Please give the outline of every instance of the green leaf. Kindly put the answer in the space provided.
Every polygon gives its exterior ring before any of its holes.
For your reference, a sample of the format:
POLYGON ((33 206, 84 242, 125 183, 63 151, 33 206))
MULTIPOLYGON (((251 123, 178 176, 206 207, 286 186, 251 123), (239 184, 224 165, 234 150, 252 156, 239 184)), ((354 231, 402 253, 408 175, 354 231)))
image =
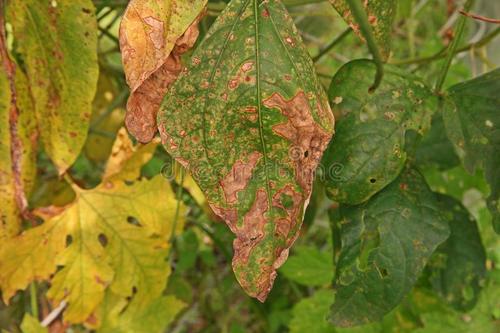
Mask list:
POLYGON ((368 93, 376 68, 370 60, 355 60, 343 66, 333 78, 328 94, 334 113, 341 115, 336 128, 336 137, 331 142, 323 158, 323 163, 326 168, 326 192, 333 200, 348 204, 358 204, 365 201, 393 181, 402 170, 407 158, 407 150, 405 136, 410 129, 422 135, 430 126, 432 115, 436 108, 436 99, 428 88, 418 79, 393 67, 386 66, 384 81, 373 94, 368 93))
POLYGON ((16 48, 22 59, 26 71, 35 105, 36 116, 41 137, 46 152, 62 173, 75 161, 85 141, 91 112, 91 105, 96 89, 98 75, 97 52, 97 26, 94 7, 91 0, 53 1, 27 0, 8 1, 6 20, 12 25, 16 48))
MULTIPOLYGON (((391 48, 392 28, 393 23, 397 10, 397 0, 371 0, 369 1, 363 1, 365 7, 369 22, 373 30, 373 33, 379 49, 382 55, 385 60, 389 57, 391 48)), ((329 0, 330 2, 337 11, 353 29, 361 38, 359 26, 354 20, 351 13, 347 0, 329 0)))
POLYGON ((284 274, 289 279, 300 284, 308 286, 318 286, 329 285, 333 279, 333 259, 331 254, 327 251, 321 251, 315 247, 297 247, 294 254, 290 256, 286 263, 281 267, 280 272, 284 274))
POLYGON ((325 95, 315 74, 314 67, 290 16, 280 1, 248 0, 232 0, 210 29, 205 39, 193 54, 189 65, 166 95, 158 120, 160 132, 166 151, 188 169, 206 196, 213 211, 225 220, 235 234, 233 268, 238 281, 248 294, 264 302, 276 276, 275 270, 285 261, 289 249, 298 235, 306 202, 310 195, 314 172, 333 131, 333 118, 325 95))
POLYGON ((337 326, 346 327, 364 324, 380 319, 395 307, 412 288, 428 259, 437 246, 446 240, 449 235, 448 223, 441 215, 434 195, 429 189, 422 176, 413 170, 407 170, 394 182, 363 205, 355 206, 340 206, 342 232, 342 246, 337 266, 335 287, 336 291, 335 301, 331 309, 331 319, 337 326))
POLYGON ((443 109, 443 116, 448 136, 455 146, 467 170, 472 174, 476 168, 484 169, 486 179, 492 189, 488 201, 488 205, 493 217, 493 225, 496 232, 500 234, 500 153, 500 114, 499 110, 500 102, 500 68, 476 78, 456 85, 449 89, 449 93, 454 105, 448 102, 443 109))
POLYGON ((432 124, 430 129, 423 137, 416 151, 415 158, 416 156, 416 164, 423 167, 434 166, 441 170, 449 169, 460 164, 460 160, 454 150, 453 145, 447 137, 443 119, 441 113, 436 113, 432 119, 432 124))
POLYGON ((434 288, 445 300, 458 310, 469 310, 476 304, 486 273, 486 254, 482 244, 476 221, 471 218, 465 207, 458 201, 449 196, 436 194, 440 204, 441 211, 449 223, 451 233, 447 241, 440 246, 434 255, 429 265, 432 270, 431 281, 434 288))
POLYGON ((21 329, 23 333, 48 333, 48 331, 47 327, 43 327, 39 321, 31 315, 30 314, 26 314, 23 319, 23 320, 21 324, 21 329))

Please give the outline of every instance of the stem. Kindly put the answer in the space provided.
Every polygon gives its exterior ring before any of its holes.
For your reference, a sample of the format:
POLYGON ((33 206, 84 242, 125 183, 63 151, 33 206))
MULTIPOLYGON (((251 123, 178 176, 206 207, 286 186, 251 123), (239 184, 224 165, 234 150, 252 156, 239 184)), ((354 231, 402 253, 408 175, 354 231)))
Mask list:
POLYGON ((39 315, 38 305, 37 298, 37 293, 36 282, 33 281, 30 285, 30 297, 31 309, 33 317, 37 319, 38 321, 39 315))
POLYGON ((375 77, 374 83, 369 89, 370 93, 371 92, 375 91, 381 83, 384 73, 383 64, 382 58, 379 50, 365 11, 363 6, 360 0, 347 0, 353 17, 358 24, 362 34, 366 41, 371 54, 372 54, 377 70, 375 77))
POLYGON ((181 196, 182 196, 183 185, 185 173, 184 174, 184 169, 182 166, 180 169, 180 176, 181 178, 177 188, 176 195, 177 202, 175 215, 172 227, 172 232, 170 236, 169 243, 172 244, 175 238, 177 222, 180 214, 180 208, 182 200, 181 196))
POLYGON ((329 44, 325 47, 320 50, 318 54, 314 57, 312 58, 313 62, 317 62, 325 55, 337 45, 346 37, 353 31, 350 27, 345 30, 338 36, 329 44))
MULTIPOLYGON (((447 52, 447 56, 442 70, 438 78, 435 88, 436 93, 439 95, 443 86, 453 59, 454 57, 464 31, 465 25, 467 19, 465 16, 461 16, 458 23, 457 28, 456 26, 455 36, 453 40, 450 44, 447 52)), ((473 3, 473 0, 467 0, 464 6, 464 11, 469 11, 473 3)))

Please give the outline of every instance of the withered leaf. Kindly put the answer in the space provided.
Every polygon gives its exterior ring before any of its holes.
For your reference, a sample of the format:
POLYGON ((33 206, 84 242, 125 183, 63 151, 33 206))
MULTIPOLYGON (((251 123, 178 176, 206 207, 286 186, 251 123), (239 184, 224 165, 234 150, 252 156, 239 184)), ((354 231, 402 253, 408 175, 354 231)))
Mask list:
POLYGON ((164 146, 175 159, 189 170, 204 193, 213 211, 225 221, 235 235, 233 269, 240 284, 249 295, 264 301, 272 287, 277 268, 287 259, 289 249, 299 234, 305 208, 310 195, 314 172, 332 135, 334 122, 324 91, 316 76, 314 68, 290 15, 279 0, 232 0, 210 29, 205 39, 195 52, 188 67, 167 93, 158 118, 160 132, 164 146))
POLYGON ((131 93, 127 105, 127 114, 125 120, 129 132, 142 142, 149 142, 157 132, 156 119, 157 113, 162 100, 168 88, 176 79, 182 69, 180 56, 193 46, 198 36, 198 23, 204 13, 207 0, 133 0, 129 2, 120 27, 120 45, 127 82, 131 89, 131 93))

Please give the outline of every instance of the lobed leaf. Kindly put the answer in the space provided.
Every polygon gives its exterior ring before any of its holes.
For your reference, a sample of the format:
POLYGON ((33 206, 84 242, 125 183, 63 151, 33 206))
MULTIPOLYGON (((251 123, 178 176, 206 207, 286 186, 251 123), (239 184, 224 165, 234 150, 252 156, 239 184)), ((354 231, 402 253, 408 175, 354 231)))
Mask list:
POLYGON ((395 181, 367 202, 358 206, 340 206, 342 232, 341 236, 342 246, 337 266, 335 287, 336 291, 335 300, 331 308, 331 319, 334 324, 343 327, 355 326, 379 320, 396 306, 412 288, 430 256, 438 246, 448 238, 450 232, 446 221, 441 215, 434 195, 427 186, 422 176, 413 170, 407 170, 395 181))
MULTIPOLYGON (((397 10, 397 0, 368 0, 363 2, 365 7, 369 22, 372 28, 375 39, 382 56, 386 60, 390 56, 391 46, 391 39, 392 27, 397 10)), ((353 18, 349 6, 348 1, 344 0, 329 0, 332 5, 337 11, 351 27, 358 36, 362 37, 358 24, 353 18)))
POLYGON ((45 150, 57 167, 61 174, 74 162, 85 142, 91 111, 91 105, 96 89, 98 75, 97 52, 97 26, 94 7, 91 0, 53 1, 25 0, 8 1, 6 19, 12 26, 16 49, 22 59, 28 78, 41 137, 45 150))
POLYGON ((120 26, 120 45, 127 82, 131 89, 131 93, 127 105, 126 125, 129 131, 141 142, 150 142, 157 131, 156 116, 162 100, 168 88, 176 79, 182 69, 180 56, 193 46, 198 36, 198 30, 197 26, 208 0, 132 0, 128 4, 120 26))
POLYGON ((233 269, 240 284, 249 295, 264 301, 272 287, 276 274, 275 270, 286 260, 289 249, 298 236, 306 203, 310 195, 314 172, 333 131, 333 118, 322 88, 315 74, 314 67, 289 14, 279 0, 232 0, 210 29, 205 39, 193 54, 191 62, 166 95, 158 119, 160 132, 165 148, 176 160, 187 168, 204 193, 213 211, 224 219, 235 235, 233 269))
POLYGON ((498 152, 500 148, 500 113, 498 112, 500 104, 500 68, 476 78, 456 85, 449 89, 450 98, 443 109, 443 116, 448 136, 453 143, 467 170, 472 174, 476 168, 484 169, 486 179, 490 186, 491 192, 487 203, 493 217, 493 225, 496 232, 500 234, 500 156, 498 152))
POLYGON ((323 164, 326 169, 326 190, 331 199, 345 204, 359 204, 367 200, 394 180, 404 167, 407 157, 406 135, 410 130, 422 134, 430 128, 431 118, 437 107, 437 99, 427 87, 418 79, 393 67, 386 66, 385 77, 379 88, 373 93, 367 93, 377 68, 370 60, 355 60, 343 66, 333 78, 328 95, 334 112, 341 115, 336 130, 336 139, 331 142, 323 158, 323 164))

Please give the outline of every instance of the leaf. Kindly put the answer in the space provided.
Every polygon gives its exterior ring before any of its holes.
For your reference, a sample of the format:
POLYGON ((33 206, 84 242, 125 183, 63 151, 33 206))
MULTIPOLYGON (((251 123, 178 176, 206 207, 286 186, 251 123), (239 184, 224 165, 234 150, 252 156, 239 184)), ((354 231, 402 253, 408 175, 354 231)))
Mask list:
MULTIPOLYGON (((390 54, 392 35, 391 37, 392 27, 397 10, 397 0, 368 0, 363 2, 366 10, 369 22, 372 27, 376 42, 384 60, 387 60, 390 54)), ((358 24, 354 21, 347 0, 329 0, 332 5, 351 27, 361 39, 362 38, 358 24)))
POLYGON ((146 306, 138 306, 134 301, 126 308, 126 302, 118 301, 110 294, 103 304, 109 304, 112 308, 104 307, 100 309, 101 313, 104 317, 97 333, 158 333, 165 332, 166 328, 173 322, 178 313, 182 311, 187 305, 173 296, 161 296, 151 302, 146 306))
POLYGON ((331 253, 323 251, 321 251, 314 247, 298 247, 295 254, 290 257, 284 265, 280 268, 280 272, 284 274, 289 279, 300 284, 308 286, 320 286, 329 285, 333 279, 333 259, 331 253))
POLYGON ((326 190, 331 199, 345 204, 358 204, 367 200, 394 180, 402 170, 407 158, 407 149, 405 135, 411 130, 423 134, 430 126, 432 113, 436 110, 436 99, 428 88, 418 79, 393 67, 386 66, 384 79, 379 88, 372 94, 368 93, 376 70, 375 66, 370 60, 355 60, 343 66, 333 78, 328 94, 334 112, 342 115, 336 127, 336 139, 331 142, 322 160, 326 169, 326 190))
MULTIPOLYGON (((92 190, 84 190, 74 187, 77 194, 77 200, 66 209, 45 221, 41 226, 33 228, 6 242, 0 249, 0 284, 6 301, 19 289, 23 289, 33 280, 47 280, 51 274, 55 273, 47 296, 55 302, 66 300, 69 304, 65 312, 65 320, 75 323, 84 322, 103 299, 105 290, 109 287, 112 292, 124 299, 133 295, 134 302, 145 305, 158 298, 165 287, 170 268, 165 261, 168 249, 168 240, 172 231, 177 202, 167 181, 160 176, 147 180, 137 181, 127 186, 118 173, 92 190), (56 272, 58 266, 63 267, 56 272), (155 204, 161 202, 160 207, 155 204)), ((181 204, 178 227, 182 229, 184 208, 181 204)))
POLYGON ((12 26, 18 52, 23 60, 35 104, 36 118, 45 150, 55 164, 61 174, 74 162, 85 142, 91 111, 91 105, 96 89, 98 75, 97 52, 97 26, 94 7, 91 0, 55 1, 23 0, 21 1, 8 1, 6 16, 7 20, 12 26))
POLYGON ((131 89, 131 93, 127 105, 126 125, 130 132, 141 142, 149 142, 157 131, 156 118, 162 99, 168 88, 176 79, 182 69, 180 56, 193 46, 198 36, 198 23, 202 16, 207 0, 131 0, 128 5, 122 20, 120 28, 120 45, 127 82, 131 89))
POLYGON ((212 210, 224 219, 235 235, 233 269, 240 284, 249 295, 264 301, 272 287, 276 274, 275 270, 286 260, 289 249, 298 235, 306 202, 310 195, 314 171, 333 132, 333 117, 311 61, 290 16, 280 1, 246 0, 232 0, 210 29, 205 39, 194 53, 189 65, 166 95, 159 116, 159 128, 165 148, 176 160, 187 168, 206 196, 212 210))
POLYGON ((463 311, 472 309, 477 301, 481 287, 484 283, 486 272, 486 254, 482 244, 476 221, 471 218, 468 212, 459 201, 448 196, 442 195, 437 195, 441 209, 449 223, 451 233, 449 239, 438 248, 430 265, 432 270, 431 281, 434 288, 445 300, 457 309, 463 311))
POLYGON ((42 326, 40 322, 30 314, 25 314, 25 315, 21 324, 21 329, 23 333, 48 333, 48 329, 47 328, 42 326))
POLYGON ((487 203, 493 217, 493 225, 496 232, 500 234, 500 156, 498 152, 500 148, 500 112, 499 114, 500 97, 498 93, 500 89, 500 68, 476 78, 456 85, 449 89, 449 93, 454 105, 447 103, 443 110, 443 117, 448 136, 453 143, 467 170, 472 174, 476 168, 484 169, 486 179, 492 189, 487 203))
MULTIPOLYGON (((2 203, 0 211, 0 241, 17 234, 20 230, 21 222, 18 200, 24 200, 16 193, 16 168, 12 155, 13 149, 18 155, 20 172, 19 179, 25 194, 31 192, 36 174, 36 155, 35 148, 37 139, 36 124, 29 113, 33 106, 29 94, 29 88, 24 74, 19 70, 15 70, 15 83, 14 81, 16 106, 19 113, 16 123, 16 137, 11 136, 15 133, 11 131, 12 93, 7 72, 2 69, 0 71, 0 193, 0 202, 2 203)), ((3 62, 0 55, 0 64, 3 62)))
POLYGON ((434 195, 427 186, 421 175, 409 169, 390 185, 364 204, 357 206, 341 206, 342 246, 337 266, 335 287, 336 291, 335 301, 331 309, 331 319, 334 324, 343 327, 355 326, 379 320, 396 306, 411 289, 424 267, 428 259, 438 245, 445 241, 449 235, 448 223, 441 215, 434 195))
POLYGON ((435 113, 432 119, 432 124, 430 129, 423 137, 415 153, 416 161, 417 165, 425 167, 430 166, 434 166, 442 170, 446 170, 454 167, 460 164, 460 159, 454 150, 453 145, 447 137, 443 119, 441 113, 435 113))

